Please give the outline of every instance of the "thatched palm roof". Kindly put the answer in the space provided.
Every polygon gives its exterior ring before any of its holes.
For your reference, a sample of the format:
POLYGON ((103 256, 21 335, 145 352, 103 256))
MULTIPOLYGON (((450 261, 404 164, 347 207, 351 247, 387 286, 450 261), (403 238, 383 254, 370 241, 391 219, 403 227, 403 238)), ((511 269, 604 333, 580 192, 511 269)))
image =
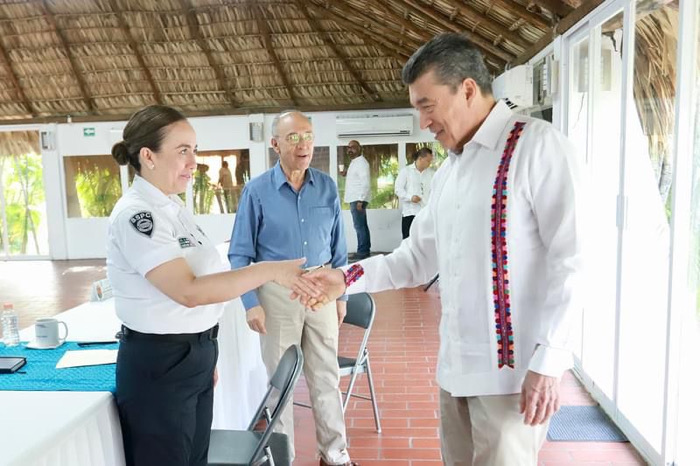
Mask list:
POLYGON ((407 93, 400 79, 401 66, 414 50, 436 33, 453 30, 467 35, 483 51, 488 67, 496 74, 507 65, 525 61, 602 0, 225 0, 1 0, 0 5, 0 120, 18 120, 66 117, 107 118, 124 117, 143 105, 157 102, 177 107, 191 114, 236 113, 271 111, 292 106, 307 109, 375 108, 407 105, 407 93))

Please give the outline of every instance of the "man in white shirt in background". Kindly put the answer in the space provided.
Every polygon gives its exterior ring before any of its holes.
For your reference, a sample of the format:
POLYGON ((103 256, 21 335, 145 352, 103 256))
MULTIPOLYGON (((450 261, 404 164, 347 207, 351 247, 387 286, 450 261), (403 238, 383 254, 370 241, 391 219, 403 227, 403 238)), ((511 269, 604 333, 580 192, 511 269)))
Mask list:
POLYGON ((427 206, 430 194, 431 182, 435 171, 431 166, 433 159, 433 154, 431 149, 427 147, 423 147, 412 154, 413 163, 402 169, 399 173, 395 182, 395 193, 401 202, 402 218, 402 236, 405 240, 409 235, 411 225, 415 217, 422 208, 427 206))
POLYGON ((546 437, 549 420, 559 407, 559 381, 563 373, 573 366, 574 323, 580 319, 580 285, 583 226, 579 160, 574 146, 548 122, 514 114, 503 101, 497 102, 492 95, 491 76, 478 49, 461 35, 449 33, 436 36, 414 53, 403 68, 402 77, 409 89, 410 102, 419 112, 421 128, 428 128, 450 153, 434 177, 429 205, 416 216, 410 235, 392 254, 365 259, 342 271, 334 268, 315 271, 304 276, 326 289, 326 297, 302 297, 304 304, 315 308, 318 304, 346 293, 371 292, 417 286, 440 273, 441 320, 437 375, 441 415, 440 430, 443 459, 446 465, 537 466, 538 453, 546 437))
POLYGON ((370 190, 370 167, 368 162, 362 153, 362 148, 358 141, 353 140, 348 143, 347 149, 347 153, 351 160, 346 172, 340 174, 346 177, 344 201, 350 205, 350 209, 357 238, 357 251, 355 255, 351 254, 349 259, 359 260, 364 259, 370 256, 371 240, 367 220, 367 207, 371 197, 370 190))

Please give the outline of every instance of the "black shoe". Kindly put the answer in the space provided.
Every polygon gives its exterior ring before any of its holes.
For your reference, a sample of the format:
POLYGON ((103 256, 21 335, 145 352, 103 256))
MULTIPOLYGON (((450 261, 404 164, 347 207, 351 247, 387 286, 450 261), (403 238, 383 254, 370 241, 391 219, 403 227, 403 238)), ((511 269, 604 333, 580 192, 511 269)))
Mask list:
POLYGON ((357 253, 353 255, 353 260, 357 260, 357 261, 365 259, 369 257, 370 257, 370 255, 369 253, 365 253, 361 254, 362 253, 357 253))

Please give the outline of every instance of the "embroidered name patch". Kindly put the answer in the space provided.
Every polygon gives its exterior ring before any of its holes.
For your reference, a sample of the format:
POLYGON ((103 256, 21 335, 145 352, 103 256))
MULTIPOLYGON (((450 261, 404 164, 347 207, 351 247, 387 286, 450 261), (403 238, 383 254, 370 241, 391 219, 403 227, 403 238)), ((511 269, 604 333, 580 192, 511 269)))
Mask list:
POLYGON ((153 232, 154 227, 154 223, 151 212, 146 211, 142 211, 134 215, 130 218, 130 223, 139 233, 143 234, 148 237, 151 237, 153 232))
POLYGON ((194 246, 194 245, 190 240, 189 238, 185 237, 179 237, 178 240, 181 248, 195 247, 194 246))

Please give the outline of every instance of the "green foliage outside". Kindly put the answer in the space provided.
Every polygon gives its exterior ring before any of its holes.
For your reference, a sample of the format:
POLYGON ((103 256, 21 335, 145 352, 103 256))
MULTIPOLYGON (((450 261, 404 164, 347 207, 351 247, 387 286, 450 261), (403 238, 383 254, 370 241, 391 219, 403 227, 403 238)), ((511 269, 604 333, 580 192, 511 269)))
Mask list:
POLYGON ((195 214, 210 214, 214 197, 214 190, 209 176, 199 168, 195 173, 193 187, 193 197, 195 214))
POLYGON ((27 248, 32 241, 36 254, 42 254, 37 236, 42 216, 40 209, 44 201, 43 172, 42 173, 41 154, 32 154, 22 155, 10 155, 0 156, 0 175, 5 201, 5 214, 7 221, 8 250, 10 254, 27 254, 27 248))
POLYGON ((114 175, 109 168, 100 168, 96 163, 91 166, 86 167, 81 167, 75 175, 75 184, 81 212, 81 217, 85 218, 92 217, 108 217, 111 213, 113 208, 121 195, 121 187, 119 174, 114 175))
MULTIPOLYGON (((398 158, 396 154, 395 145, 365 147, 365 155, 370 165, 370 186, 371 198, 368 208, 373 209, 391 209, 397 207, 397 201, 394 192, 394 183, 398 173, 398 158)), ((345 189, 346 178, 339 175, 337 184, 341 202, 341 208, 345 210, 349 210, 349 205, 343 201, 345 189)), ((349 164, 349 159, 346 163, 346 169, 349 164)))
POLYGON ((428 147, 432 150, 434 157, 432 165, 436 168, 440 166, 445 159, 446 159, 448 155, 448 151, 437 141, 430 142, 424 142, 416 143, 416 151, 424 147, 428 147))
POLYGON ((379 158, 379 169, 377 174, 371 172, 371 186, 372 198, 369 204, 369 208, 374 209, 386 208, 388 209, 398 207, 395 205, 394 184, 395 180, 398 174, 398 161, 397 157, 392 157, 390 154, 382 155, 379 158))

